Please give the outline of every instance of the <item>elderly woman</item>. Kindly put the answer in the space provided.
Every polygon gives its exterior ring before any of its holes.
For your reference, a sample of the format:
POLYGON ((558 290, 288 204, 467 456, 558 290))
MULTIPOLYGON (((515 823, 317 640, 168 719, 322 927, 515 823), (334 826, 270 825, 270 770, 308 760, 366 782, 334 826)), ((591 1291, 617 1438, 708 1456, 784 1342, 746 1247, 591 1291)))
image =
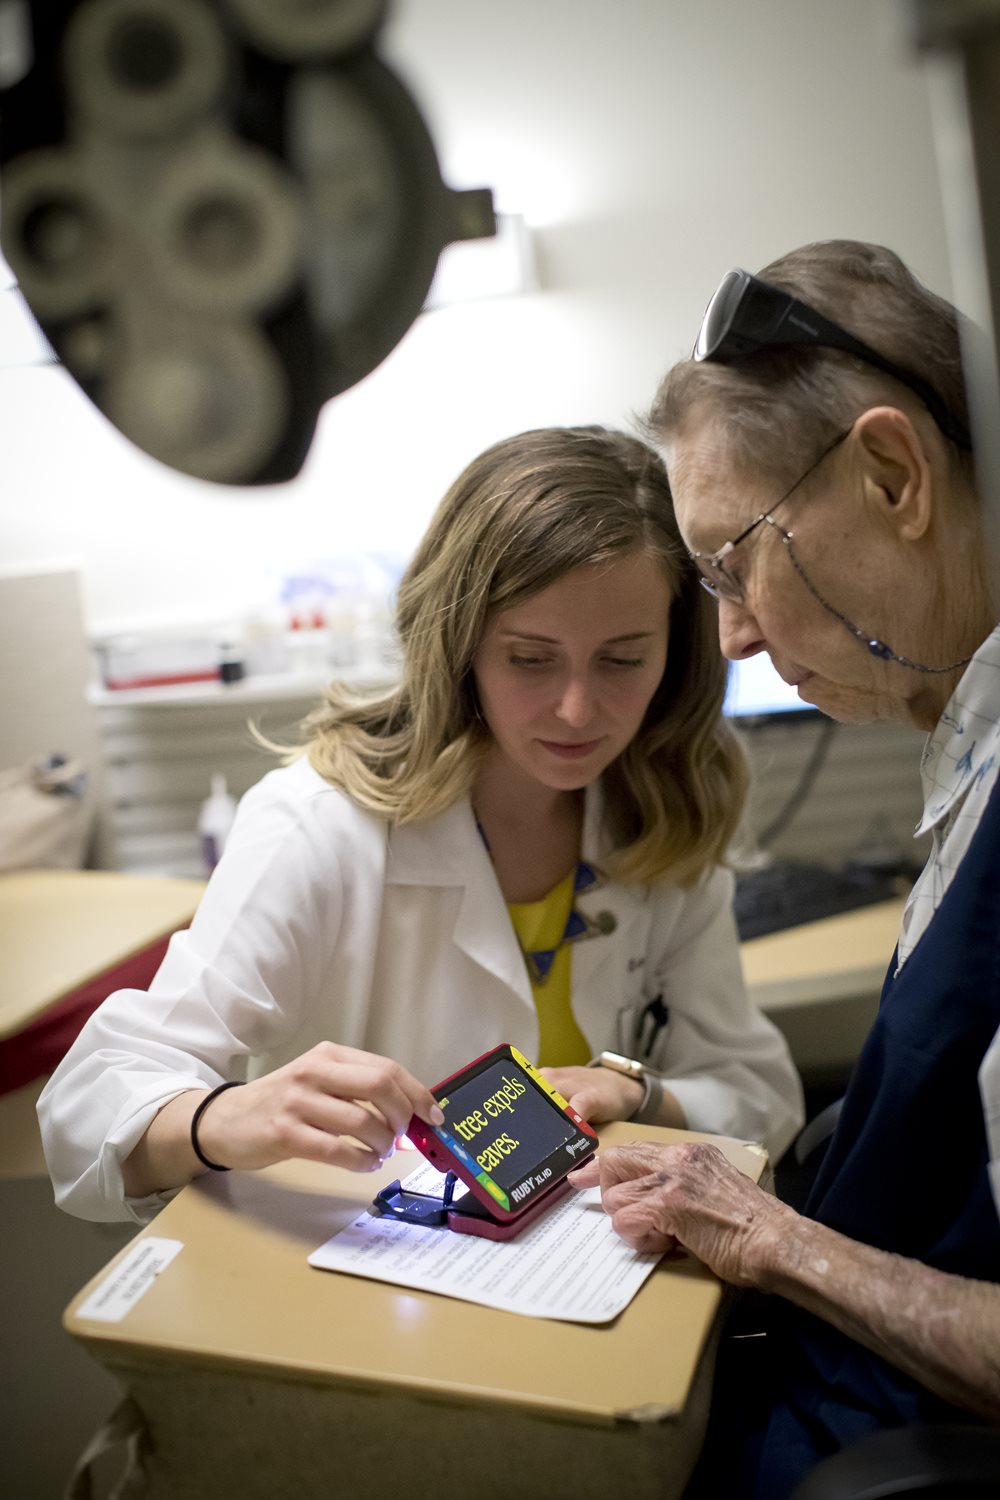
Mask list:
POLYGON ((759 1190, 709 1146, 623 1147, 577 1174, 581 1187, 600 1180, 605 1204, 623 1238, 643 1250, 685 1246, 733 1285, 779 1295, 768 1307, 767 1366, 751 1384, 767 1392, 743 1447, 723 1459, 710 1435, 703 1462, 705 1492, 781 1500, 818 1459, 877 1427, 1000 1415, 1000 814, 1000 626, 985 544, 986 520, 975 485, 955 313, 884 248, 833 241, 796 250, 759 273, 729 272, 708 309, 693 355, 669 372, 651 409, 651 427, 666 462, 684 540, 718 606, 721 650, 734 660, 764 651, 801 697, 840 721, 893 718, 930 732, 921 759, 926 808, 918 831, 933 835, 930 858, 908 901, 875 1024, 862 1053, 804 1216, 759 1190))

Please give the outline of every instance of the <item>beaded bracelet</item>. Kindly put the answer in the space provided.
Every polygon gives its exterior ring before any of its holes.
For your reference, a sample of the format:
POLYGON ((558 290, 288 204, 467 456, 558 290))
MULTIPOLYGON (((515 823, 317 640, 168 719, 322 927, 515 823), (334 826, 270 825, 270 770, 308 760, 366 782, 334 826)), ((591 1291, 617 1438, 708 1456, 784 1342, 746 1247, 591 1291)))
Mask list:
POLYGON ((219 1094, 233 1087, 242 1086, 242 1080, 236 1080, 223 1083, 215 1088, 202 1099, 196 1109, 191 1119, 190 1134, 191 1145, 198 1160, 206 1167, 214 1171, 230 1171, 229 1167, 223 1166, 208 1159, 203 1152, 198 1141, 197 1130, 198 1125, 206 1109, 219 1094))

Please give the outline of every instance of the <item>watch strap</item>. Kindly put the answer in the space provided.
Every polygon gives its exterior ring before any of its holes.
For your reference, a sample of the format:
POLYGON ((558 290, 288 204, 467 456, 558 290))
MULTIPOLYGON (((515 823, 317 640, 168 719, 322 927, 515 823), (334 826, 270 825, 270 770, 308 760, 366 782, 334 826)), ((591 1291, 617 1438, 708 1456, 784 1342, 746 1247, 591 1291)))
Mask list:
POLYGON ((628 1118, 629 1123, 654 1124, 659 1116, 663 1100, 663 1085, 659 1076, 649 1070, 638 1060, 620 1054, 604 1051, 588 1062, 587 1067, 604 1067, 641 1083, 644 1092, 635 1111, 628 1118))
POLYGON ((663 1100, 663 1085, 659 1077, 645 1070, 641 1076, 644 1092, 636 1111, 629 1117, 629 1123, 654 1124, 659 1116, 663 1100))

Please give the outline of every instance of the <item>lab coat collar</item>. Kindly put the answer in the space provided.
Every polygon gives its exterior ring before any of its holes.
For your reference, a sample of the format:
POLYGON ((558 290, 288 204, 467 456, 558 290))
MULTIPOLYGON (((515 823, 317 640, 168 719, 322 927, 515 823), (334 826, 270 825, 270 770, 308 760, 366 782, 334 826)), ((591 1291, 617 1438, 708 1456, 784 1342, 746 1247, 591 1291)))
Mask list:
POLYGON ((484 868, 492 873, 492 866, 477 829, 469 798, 463 798, 439 815, 421 822, 390 826, 388 838, 387 880, 391 883, 425 886, 445 886, 464 885, 471 880, 478 882, 484 868))
MULTIPOLYGON (((489 855, 478 830, 469 799, 464 798, 443 813, 425 822, 392 827, 389 834, 387 880, 395 884, 462 887, 463 894, 453 933, 455 944, 477 963, 498 977, 533 1010, 534 1002, 524 960, 489 855)), ((592 891, 581 893, 576 904, 583 914, 620 934, 645 909, 646 888, 602 881, 592 891)), ((575 944, 572 951, 573 992, 578 997, 595 978, 618 944, 601 935, 575 944)), ((600 868, 609 848, 603 829, 603 796, 599 783, 586 791, 582 840, 582 857, 600 868)))
MULTIPOLYGON (((478 884, 488 870, 495 884, 488 852, 479 833, 469 798, 464 797, 443 812, 426 821, 401 825, 389 825, 387 879, 392 883, 426 886, 478 884)), ((607 851, 607 841, 603 831, 603 793, 598 783, 586 790, 582 836, 582 858, 600 865, 607 851)))
POLYGON ((921 775, 925 800, 923 815, 915 830, 915 836, 919 837, 945 822, 978 778, 992 768, 1000 748, 1000 631, 999 625, 978 649, 962 676, 937 725, 926 741, 921 762, 921 775))
POLYGON ((459 887, 463 892, 452 935, 455 945, 480 966, 496 976, 532 1010, 535 1006, 524 961, 489 854, 479 833, 468 797, 427 822, 390 827, 386 881, 393 884, 459 887))
MULTIPOLYGON (((577 942, 572 949, 572 982, 575 1010, 579 1019, 581 998, 588 987, 596 982, 604 965, 616 951, 629 926, 645 911, 648 892, 645 886, 611 882, 605 875, 599 885, 577 896, 577 909, 584 915, 616 934, 615 941, 604 935, 577 942)), ((604 875, 604 863, 610 851, 609 841, 604 826, 604 798, 602 785, 598 782, 586 792, 582 841, 582 857, 604 875)))

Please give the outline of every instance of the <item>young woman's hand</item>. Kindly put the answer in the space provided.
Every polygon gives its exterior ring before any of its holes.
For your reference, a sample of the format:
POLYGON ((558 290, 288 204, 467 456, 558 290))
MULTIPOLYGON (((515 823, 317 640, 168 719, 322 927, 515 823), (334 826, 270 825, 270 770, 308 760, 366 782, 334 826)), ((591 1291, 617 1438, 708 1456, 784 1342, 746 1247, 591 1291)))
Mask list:
MULTIPOLYGON (((404 1133, 413 1113, 432 1125, 441 1123, 443 1115, 430 1092, 403 1067, 384 1057, 325 1041, 287 1065, 248 1084, 220 1091, 203 1112, 197 1126, 198 1145, 207 1160, 221 1167, 255 1169, 293 1158, 304 1158, 359 1171, 374 1170, 391 1153, 396 1136, 404 1133)), ((193 1089, 179 1094, 162 1107, 121 1167, 126 1198, 140 1199, 184 1185, 202 1169, 190 1143, 192 1118, 209 1091, 193 1089)))
POLYGON ((292 1158, 306 1158, 359 1171, 374 1170, 392 1152, 396 1136, 403 1134, 414 1113, 429 1123, 440 1123, 444 1116, 430 1092, 399 1064, 379 1055, 324 1041, 287 1065, 244 1086, 223 1091, 207 1108, 198 1123, 198 1143, 209 1160, 228 1167, 254 1169, 292 1158))
POLYGON ((640 1106, 644 1093, 643 1083, 604 1067, 569 1066, 540 1068, 541 1073, 588 1123, 596 1125, 616 1120, 628 1120, 640 1106))

